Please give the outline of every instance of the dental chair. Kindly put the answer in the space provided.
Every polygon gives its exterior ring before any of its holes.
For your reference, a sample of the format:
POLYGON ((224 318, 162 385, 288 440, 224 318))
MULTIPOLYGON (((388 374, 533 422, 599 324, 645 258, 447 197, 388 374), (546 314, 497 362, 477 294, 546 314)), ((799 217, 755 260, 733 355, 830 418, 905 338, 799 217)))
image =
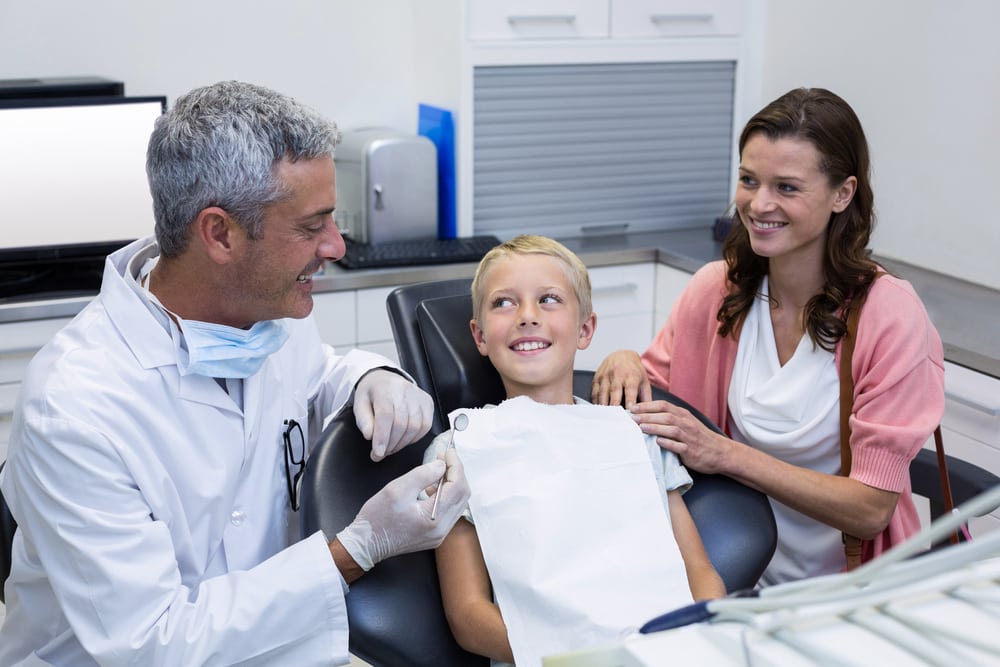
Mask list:
MULTIPOLYGON (((468 325, 472 312, 470 279, 415 284, 397 288, 387 298, 387 307, 401 365, 434 398, 437 409, 433 431, 439 432, 448 426, 448 412, 456 408, 498 404, 506 397, 499 375, 489 360, 476 350, 468 325)), ((729 591, 752 588, 769 562, 776 546, 776 530, 772 511, 765 495, 723 475, 706 475, 690 471, 695 485, 683 495, 711 559, 729 591)), ((593 371, 576 370, 574 374, 574 394, 589 400, 593 371)), ((722 432, 698 411, 676 396, 656 388, 655 398, 666 400, 686 408, 711 429, 722 432)))
MULTIPOLYGON (((471 310, 469 279, 417 284, 397 289, 388 297, 387 306, 401 365, 435 399, 436 409, 430 434, 378 464, 369 460, 370 444, 358 433, 350 406, 332 420, 314 447, 303 477, 301 513, 305 535, 321 528, 330 537, 350 523, 363 503, 392 479, 421 463, 424 450, 447 423, 447 413, 457 407, 499 403, 504 397, 503 385, 491 363, 476 351, 468 327, 471 310)), ((455 643, 444 615, 433 551, 424 551, 387 559, 352 585, 347 600, 352 654, 377 667, 488 667, 489 660, 467 653, 455 643)), ((685 496, 709 554, 730 591, 754 586, 770 559, 776 544, 774 518, 765 496, 726 477, 693 473, 695 485, 685 496)), ((576 371, 573 391, 589 398, 592 372, 576 371)))

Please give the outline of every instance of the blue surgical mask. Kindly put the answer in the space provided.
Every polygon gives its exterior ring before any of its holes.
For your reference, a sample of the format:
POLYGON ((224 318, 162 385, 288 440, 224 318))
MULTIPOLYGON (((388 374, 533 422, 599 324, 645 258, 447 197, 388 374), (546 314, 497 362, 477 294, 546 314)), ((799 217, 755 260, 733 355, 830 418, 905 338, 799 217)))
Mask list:
MULTIPOLYGON (((181 375, 192 374, 216 378, 234 378, 245 379, 255 374, 269 356, 281 348, 289 336, 287 326, 283 320, 267 320, 256 323, 248 330, 216 324, 177 318, 187 350, 178 349, 178 364, 181 375)), ((179 337, 174 336, 175 345, 180 348, 179 337)))

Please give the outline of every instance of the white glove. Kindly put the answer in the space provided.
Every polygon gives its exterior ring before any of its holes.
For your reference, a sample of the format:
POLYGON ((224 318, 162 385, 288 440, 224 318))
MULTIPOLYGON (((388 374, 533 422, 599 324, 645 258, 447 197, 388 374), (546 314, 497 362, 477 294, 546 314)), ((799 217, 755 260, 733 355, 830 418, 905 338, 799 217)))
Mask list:
POLYGON ((338 534, 337 538, 358 565, 368 572, 376 563, 392 556, 437 547, 448 534, 467 504, 470 492, 460 460, 453 449, 445 452, 445 461, 438 459, 417 467, 389 483, 363 505, 354 521, 338 534), (434 496, 420 498, 421 491, 436 484, 444 474, 444 482, 438 492, 441 496, 436 511, 436 520, 430 518, 434 496))
POLYGON ((377 369, 367 373, 357 384, 354 402, 354 411, 358 428, 372 444, 371 459, 377 462, 422 437, 430 429, 433 412, 433 402, 430 396, 411 381, 393 371, 377 369))

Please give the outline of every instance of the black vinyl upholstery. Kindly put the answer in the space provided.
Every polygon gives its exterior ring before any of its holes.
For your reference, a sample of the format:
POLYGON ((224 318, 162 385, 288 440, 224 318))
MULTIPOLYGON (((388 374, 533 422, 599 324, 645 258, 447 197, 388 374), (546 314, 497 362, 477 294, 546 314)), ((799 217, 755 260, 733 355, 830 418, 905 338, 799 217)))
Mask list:
MULTIPOLYGON (((465 652, 455 642, 444 616, 433 551, 422 551, 386 559, 351 585, 346 601, 350 627, 349 645, 352 653, 375 667, 488 667, 489 660, 465 652)), ((390 481, 421 463, 423 453, 432 438, 431 434, 378 463, 370 459, 370 445, 357 428, 350 404, 327 427, 311 453, 302 481, 301 517, 306 536, 321 528, 330 539, 353 520, 363 503, 390 481)))

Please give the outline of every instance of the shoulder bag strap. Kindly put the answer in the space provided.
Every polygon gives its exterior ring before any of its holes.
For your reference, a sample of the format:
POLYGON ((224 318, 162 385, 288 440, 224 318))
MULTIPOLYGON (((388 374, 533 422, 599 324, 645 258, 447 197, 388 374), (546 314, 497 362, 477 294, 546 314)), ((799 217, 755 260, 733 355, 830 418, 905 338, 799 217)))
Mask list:
MULTIPOLYGON (((867 291, 857 298, 849 307, 847 322, 847 331, 843 339, 839 371, 840 381, 840 421, 841 475, 850 476, 852 457, 850 446, 850 425, 849 421, 853 406, 853 391, 854 387, 852 367, 852 360, 861 310, 867 296, 867 291)), ((934 431, 935 444, 942 490, 943 507, 946 513, 950 513, 954 506, 943 443, 943 438, 940 425, 934 431)), ((861 564, 861 539, 843 532, 843 537, 848 572, 861 564)), ((957 531, 952 533, 949 539, 952 544, 957 544, 959 540, 957 531)), ((880 271, 876 275, 873 281, 885 273, 880 271)))
MULTIPOLYGON (((839 371, 840 389, 840 430, 841 474, 846 477, 850 475, 852 460, 850 444, 850 417, 853 405, 853 386, 852 359, 861 308, 867 296, 866 292, 858 296, 855 303, 850 304, 847 321, 847 330, 843 338, 839 371)), ((842 536, 844 545, 847 571, 851 571, 861 564, 862 552, 862 541, 857 537, 843 532, 842 536)))

